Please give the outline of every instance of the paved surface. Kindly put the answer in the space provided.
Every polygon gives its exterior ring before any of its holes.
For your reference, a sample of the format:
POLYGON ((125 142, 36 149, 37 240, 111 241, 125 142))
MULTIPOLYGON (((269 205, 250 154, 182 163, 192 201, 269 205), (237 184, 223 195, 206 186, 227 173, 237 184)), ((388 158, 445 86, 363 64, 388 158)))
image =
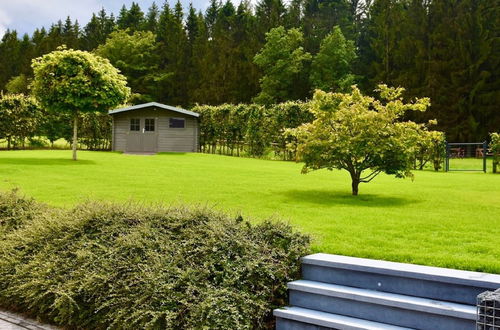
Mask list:
POLYGON ((42 324, 34 320, 30 319, 20 315, 5 311, 0 310, 0 330, 24 330, 28 329, 29 330, 57 330, 58 328, 42 324))

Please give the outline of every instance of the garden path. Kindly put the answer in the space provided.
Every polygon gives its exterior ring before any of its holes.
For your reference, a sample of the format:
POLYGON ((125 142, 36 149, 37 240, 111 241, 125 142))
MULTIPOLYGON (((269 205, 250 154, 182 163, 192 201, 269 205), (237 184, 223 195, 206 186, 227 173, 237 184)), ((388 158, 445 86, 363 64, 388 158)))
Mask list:
POLYGON ((34 330, 55 330, 59 328, 51 326, 42 324, 36 321, 14 313, 5 311, 0 309, 0 330, 27 330, 25 329, 34 330))

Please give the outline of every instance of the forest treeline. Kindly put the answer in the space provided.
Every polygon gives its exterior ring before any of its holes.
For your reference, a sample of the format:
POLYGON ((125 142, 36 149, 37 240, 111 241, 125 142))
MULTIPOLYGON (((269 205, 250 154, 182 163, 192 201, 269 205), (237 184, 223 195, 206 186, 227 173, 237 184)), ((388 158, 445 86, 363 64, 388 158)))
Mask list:
POLYGON ((355 82, 365 93, 372 93, 379 83, 406 87, 406 98, 431 97, 432 107, 418 118, 409 118, 417 121, 438 120, 437 129, 445 131, 448 141, 481 141, 487 138, 488 132, 497 131, 500 126, 500 28, 500 0, 290 0, 259 0, 253 7, 247 0, 237 4, 212 0, 206 11, 201 12, 192 7, 183 8, 180 2, 171 5, 167 2, 145 9, 134 3, 128 9, 124 6, 117 16, 102 10, 96 14, 84 26, 70 18, 21 36, 15 31, 7 31, 0 42, 0 90, 13 93, 26 92, 32 75, 31 60, 65 45, 69 48, 92 51, 109 59, 126 77, 133 92, 132 103, 154 101, 191 108, 196 104, 217 105, 225 103, 274 103, 310 98, 315 88, 338 91, 355 82))

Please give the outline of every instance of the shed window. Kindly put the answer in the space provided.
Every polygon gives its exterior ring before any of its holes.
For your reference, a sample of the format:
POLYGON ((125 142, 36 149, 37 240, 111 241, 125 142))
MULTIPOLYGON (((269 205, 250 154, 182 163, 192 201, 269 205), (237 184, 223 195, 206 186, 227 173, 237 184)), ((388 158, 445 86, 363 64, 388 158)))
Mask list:
POLYGON ((183 118, 169 118, 169 127, 172 128, 185 128, 185 119, 183 118))
POLYGON ((155 119, 149 118, 150 119, 145 119, 145 131, 147 131, 151 132, 155 131, 155 119))
POLYGON ((140 131, 140 119, 136 118, 131 118, 130 121, 130 131, 140 131))

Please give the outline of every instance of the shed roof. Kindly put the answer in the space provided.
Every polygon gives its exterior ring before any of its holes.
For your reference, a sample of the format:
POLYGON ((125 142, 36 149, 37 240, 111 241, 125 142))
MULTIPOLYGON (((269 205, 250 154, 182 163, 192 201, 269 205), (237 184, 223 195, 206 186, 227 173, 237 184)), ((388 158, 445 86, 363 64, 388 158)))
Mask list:
POLYGON ((198 117, 201 115, 198 113, 194 112, 180 108, 175 107, 155 102, 148 102, 150 103, 146 103, 117 109, 111 110, 108 113, 111 115, 118 113, 135 110, 151 107, 156 107, 161 109, 168 110, 196 117, 198 117))

